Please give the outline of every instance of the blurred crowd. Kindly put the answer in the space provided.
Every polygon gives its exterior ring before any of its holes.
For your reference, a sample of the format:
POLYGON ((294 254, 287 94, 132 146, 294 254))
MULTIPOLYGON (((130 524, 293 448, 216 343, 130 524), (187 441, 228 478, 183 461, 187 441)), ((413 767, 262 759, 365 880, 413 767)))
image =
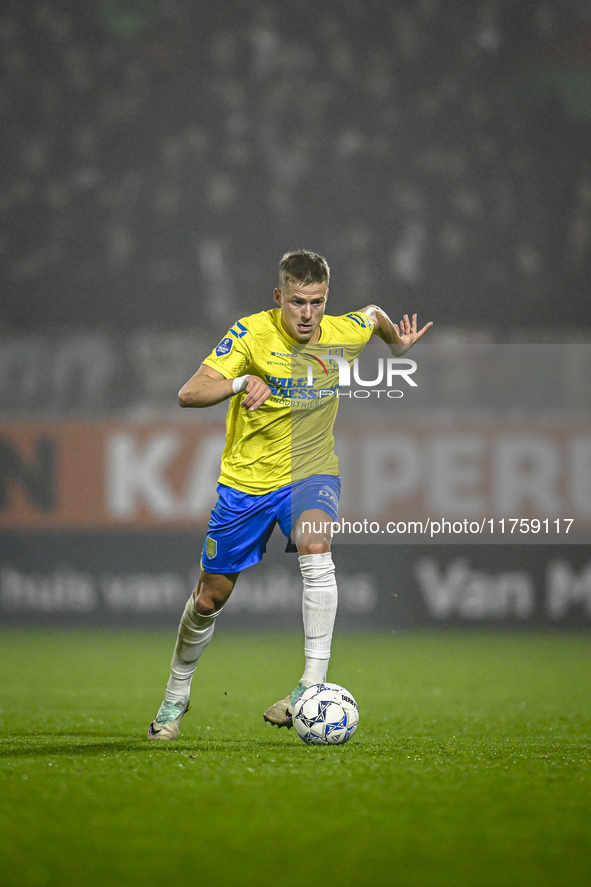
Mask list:
POLYGON ((224 0, 214 5, 201 0, 5 0, 0 11, 0 143, 3 169, 0 184, 0 333, 24 333, 59 327, 123 330, 205 329, 223 333, 226 322, 269 305, 281 253, 304 246, 326 254, 333 270, 332 290, 336 312, 374 301, 396 314, 411 309, 443 325, 500 330, 591 326, 586 302, 591 263, 591 5, 573 0, 224 0))

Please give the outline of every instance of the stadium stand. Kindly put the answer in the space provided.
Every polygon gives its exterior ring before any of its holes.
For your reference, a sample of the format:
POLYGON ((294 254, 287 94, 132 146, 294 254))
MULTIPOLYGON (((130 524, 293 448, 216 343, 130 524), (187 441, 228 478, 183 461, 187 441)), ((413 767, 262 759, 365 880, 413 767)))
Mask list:
POLYGON ((0 143, 5 166, 0 187, 0 242, 1 330, 6 334, 33 334, 60 327, 113 331, 201 329, 219 332, 229 320, 259 308, 274 279, 277 259, 285 249, 308 245, 328 255, 333 269, 333 290, 351 302, 382 300, 418 309, 441 326, 479 329, 496 338, 514 330, 589 329, 586 293, 591 265, 591 166, 587 145, 591 123, 591 25, 587 4, 557 0, 453 0, 402 0, 389 4, 348 0, 270 2, 230 0, 213 7, 205 2, 113 0, 80 5, 72 0, 39 0, 25 5, 12 0, 0 12, 0 143))

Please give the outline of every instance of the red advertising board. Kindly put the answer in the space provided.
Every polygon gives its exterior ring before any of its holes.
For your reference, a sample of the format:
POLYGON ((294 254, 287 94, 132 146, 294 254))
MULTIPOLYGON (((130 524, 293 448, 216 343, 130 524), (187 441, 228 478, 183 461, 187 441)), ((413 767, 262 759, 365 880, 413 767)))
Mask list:
MULTIPOLYGON (((554 522, 572 520, 574 532, 591 536, 591 425, 583 422, 549 421, 492 421, 440 422, 414 419, 399 427, 385 422, 341 425, 336 436, 344 481, 341 515, 358 520, 436 520, 441 518, 479 522, 516 519, 554 522)), ((132 530, 198 527, 206 523, 214 500, 225 430, 222 423, 189 423, 185 421, 13 421, 0 423, 0 529, 61 529, 132 530)), ((565 527, 559 523, 559 536, 565 527)))
POLYGON ((188 527, 205 523, 214 500, 224 436, 223 426, 206 426, 206 431, 183 423, 92 422, 88 421, 14 421, 0 424, 0 487, 4 500, 0 515, 0 529, 46 529, 85 528, 92 529, 188 527))

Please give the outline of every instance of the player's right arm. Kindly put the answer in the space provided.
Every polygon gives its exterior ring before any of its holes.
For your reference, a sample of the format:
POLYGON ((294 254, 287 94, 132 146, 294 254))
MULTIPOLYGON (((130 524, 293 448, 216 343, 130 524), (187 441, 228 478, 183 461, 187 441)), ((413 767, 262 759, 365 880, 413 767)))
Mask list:
POLYGON ((257 376, 248 374, 237 378, 226 378, 219 372, 206 364, 202 364, 195 374, 185 383, 178 393, 180 407, 189 407, 202 408, 215 405, 241 392, 247 391, 240 405, 250 411, 254 411, 264 403, 271 393, 267 384, 257 376))

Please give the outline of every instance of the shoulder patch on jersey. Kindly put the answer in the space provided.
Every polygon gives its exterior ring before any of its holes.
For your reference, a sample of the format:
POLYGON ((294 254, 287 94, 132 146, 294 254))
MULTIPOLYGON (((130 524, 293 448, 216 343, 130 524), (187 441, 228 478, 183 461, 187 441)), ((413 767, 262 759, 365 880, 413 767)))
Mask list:
POLYGON ((232 349, 234 344, 234 340, 230 337, 226 337, 222 339, 216 348, 215 351, 216 356, 221 357, 225 356, 230 353, 232 349))
POLYGON ((371 328, 367 318, 364 315, 356 313, 350 313, 345 316, 352 320, 359 326, 363 328, 371 328))
POLYGON ((241 322, 237 322, 230 330, 230 333, 236 338, 242 338, 249 331, 241 322))

